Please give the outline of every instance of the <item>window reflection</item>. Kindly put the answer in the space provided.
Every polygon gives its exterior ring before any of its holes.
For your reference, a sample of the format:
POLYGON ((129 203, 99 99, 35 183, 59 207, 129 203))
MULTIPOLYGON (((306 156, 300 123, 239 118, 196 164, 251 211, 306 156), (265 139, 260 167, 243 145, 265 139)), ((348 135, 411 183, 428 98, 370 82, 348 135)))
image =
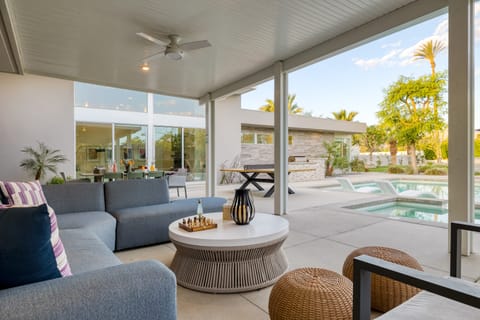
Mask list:
POLYGON ((84 83, 76 82, 74 84, 74 101, 75 107, 91 108, 139 112, 147 112, 147 93, 143 92, 96 85, 84 83))
POLYGON ((205 115, 205 109, 204 105, 199 105, 199 102, 196 100, 166 96, 154 94, 154 113, 159 114, 165 114, 185 116, 204 117, 205 115))

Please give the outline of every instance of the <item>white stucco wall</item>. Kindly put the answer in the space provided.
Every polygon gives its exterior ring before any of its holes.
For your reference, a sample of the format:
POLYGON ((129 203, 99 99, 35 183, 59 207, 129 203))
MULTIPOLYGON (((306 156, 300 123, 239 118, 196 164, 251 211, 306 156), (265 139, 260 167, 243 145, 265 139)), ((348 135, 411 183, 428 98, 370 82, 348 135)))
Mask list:
POLYGON ((31 179, 19 165, 20 161, 26 157, 20 150, 27 146, 37 146, 37 141, 43 142, 52 149, 59 149, 70 160, 64 164, 59 165, 59 171, 64 171, 67 175, 74 176, 74 164, 75 157, 74 142, 75 138, 74 123, 73 92, 73 82, 51 78, 29 75, 19 75, 0 73, 0 161, 0 180, 27 180, 31 179))

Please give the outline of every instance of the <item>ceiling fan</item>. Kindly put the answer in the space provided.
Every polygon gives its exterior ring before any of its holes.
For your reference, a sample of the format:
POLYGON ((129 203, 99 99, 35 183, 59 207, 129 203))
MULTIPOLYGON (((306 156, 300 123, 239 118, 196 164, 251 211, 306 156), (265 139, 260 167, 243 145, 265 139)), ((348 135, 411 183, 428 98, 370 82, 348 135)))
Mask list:
POLYGON ((158 45, 162 46, 162 51, 158 52, 153 55, 144 58, 144 61, 150 60, 150 59, 162 54, 169 58, 173 60, 182 60, 185 51, 190 51, 208 47, 212 46, 207 40, 195 41, 181 44, 179 43, 181 39, 178 35, 172 34, 164 38, 157 38, 142 32, 137 33, 137 35, 158 45))

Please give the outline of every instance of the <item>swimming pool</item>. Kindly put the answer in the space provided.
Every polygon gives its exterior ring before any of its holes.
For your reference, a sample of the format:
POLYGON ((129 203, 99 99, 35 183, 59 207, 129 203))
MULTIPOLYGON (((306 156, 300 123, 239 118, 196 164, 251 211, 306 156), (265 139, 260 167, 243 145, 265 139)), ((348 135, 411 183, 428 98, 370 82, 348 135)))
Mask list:
MULTIPOLYGON (((354 207, 349 207, 350 209, 392 217, 408 218, 435 222, 448 223, 448 208, 439 204, 414 202, 400 201, 390 201, 382 203, 358 205, 354 207)), ((480 222, 480 209, 475 209, 475 222, 480 222)))
MULTIPOLYGON (((400 192, 408 190, 413 190, 425 192, 431 192, 436 195, 439 199, 448 200, 448 182, 444 181, 413 180, 389 180, 399 193, 400 192)), ((354 184, 355 189, 356 188, 367 186, 373 187, 378 186, 375 182, 367 182, 363 183, 354 184)), ((475 202, 480 204, 480 186, 475 186, 475 202)))

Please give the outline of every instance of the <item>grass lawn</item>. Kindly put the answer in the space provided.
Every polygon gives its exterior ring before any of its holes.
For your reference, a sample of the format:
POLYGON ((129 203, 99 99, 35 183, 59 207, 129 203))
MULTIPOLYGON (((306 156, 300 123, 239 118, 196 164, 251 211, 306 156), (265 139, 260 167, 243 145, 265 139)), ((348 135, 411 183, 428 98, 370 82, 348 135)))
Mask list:
POLYGON ((369 167, 368 172, 376 172, 387 173, 388 171, 388 166, 379 166, 375 168, 370 168, 369 167))

